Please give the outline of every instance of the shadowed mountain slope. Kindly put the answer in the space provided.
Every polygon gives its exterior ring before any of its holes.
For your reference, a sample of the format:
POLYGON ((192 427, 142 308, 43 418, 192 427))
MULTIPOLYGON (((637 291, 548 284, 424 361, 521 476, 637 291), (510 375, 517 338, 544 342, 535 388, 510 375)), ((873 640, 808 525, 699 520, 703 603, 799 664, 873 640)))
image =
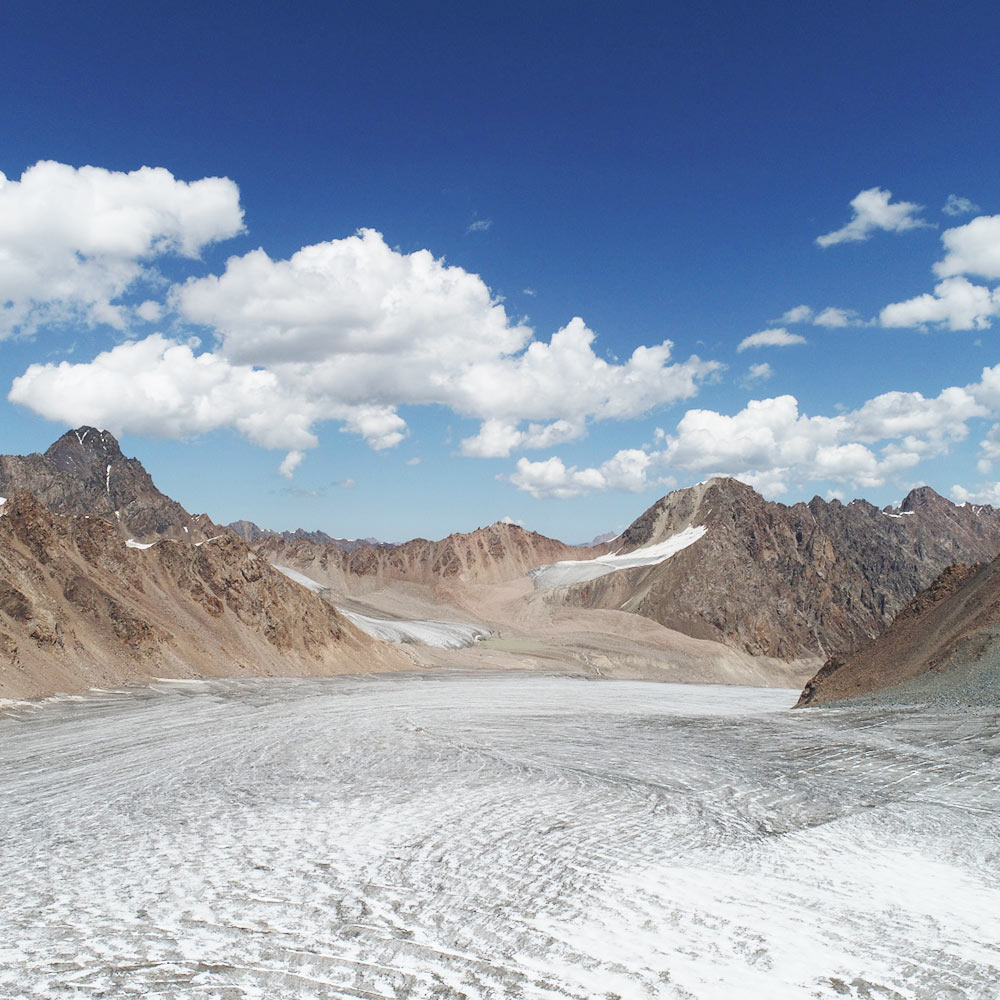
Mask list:
POLYGON ((918 594, 900 613, 884 634, 848 657, 832 657, 806 685, 796 707, 819 705, 845 699, 877 695, 883 700, 918 701, 941 700, 971 703, 1000 701, 1000 559, 976 566, 956 565, 945 570, 930 587, 918 594))

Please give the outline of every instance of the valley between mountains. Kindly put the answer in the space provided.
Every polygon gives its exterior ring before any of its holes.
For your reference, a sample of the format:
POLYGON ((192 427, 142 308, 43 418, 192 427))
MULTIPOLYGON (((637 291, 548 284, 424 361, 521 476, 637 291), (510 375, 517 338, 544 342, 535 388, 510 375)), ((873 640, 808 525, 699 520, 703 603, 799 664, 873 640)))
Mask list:
POLYGON ((979 697, 994 690, 993 638, 1000 633, 1000 571, 989 565, 1000 551, 1000 513, 989 506, 954 505, 928 487, 915 488, 897 508, 878 509, 862 500, 777 504, 734 479, 715 479, 666 495, 644 512, 618 537, 595 546, 574 546, 501 522, 436 541, 417 539, 398 545, 339 539, 320 532, 272 532, 245 521, 224 526, 189 512, 159 491, 137 458, 125 458, 111 433, 83 426, 66 433, 43 454, 0 458, 0 699, 23 699, 149 682, 160 677, 319 676, 444 668, 527 670, 592 677, 806 688, 802 705, 862 696, 904 685, 943 696, 979 697), (897 639, 904 626, 910 646, 897 639))
POLYGON ((885 510, 861 501, 772 504, 735 479, 714 479, 662 497, 613 540, 577 547, 507 524, 397 545, 215 522, 175 504, 109 433, 81 426, 38 455, 0 457, 0 905, 0 997, 79 997, 457 1000, 800 1000, 994 1000, 1000 968, 1000 879, 996 870, 1000 588, 1000 514, 989 507, 956 506, 924 486, 885 510))

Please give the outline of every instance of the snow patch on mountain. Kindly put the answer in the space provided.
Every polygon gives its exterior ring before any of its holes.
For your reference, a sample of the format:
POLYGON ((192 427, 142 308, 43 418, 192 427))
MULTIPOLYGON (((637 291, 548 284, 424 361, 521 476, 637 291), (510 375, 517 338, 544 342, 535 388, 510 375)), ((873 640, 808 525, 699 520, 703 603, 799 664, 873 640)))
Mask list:
POLYGON ((690 526, 662 541, 627 553, 615 553, 599 556, 590 560, 564 561, 540 567, 529 572, 537 588, 550 588, 583 582, 625 569, 662 563, 680 551, 698 541, 706 533, 707 527, 702 526, 690 526))
POLYGON ((310 578, 304 574, 293 569, 276 563, 272 563, 273 568, 277 570, 290 579, 316 593, 320 593, 328 589, 327 587, 310 578))

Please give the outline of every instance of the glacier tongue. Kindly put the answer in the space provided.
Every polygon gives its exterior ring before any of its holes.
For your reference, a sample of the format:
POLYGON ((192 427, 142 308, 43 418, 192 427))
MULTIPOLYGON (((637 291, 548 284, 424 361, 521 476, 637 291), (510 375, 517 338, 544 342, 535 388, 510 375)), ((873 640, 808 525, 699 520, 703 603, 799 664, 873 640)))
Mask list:
POLYGON ((276 563, 272 563, 273 568, 277 570, 285 576, 315 593, 320 593, 328 589, 327 587, 304 574, 294 569, 276 563))
MULTIPOLYGON (((363 632, 374 638, 394 643, 413 643, 444 649, 457 649, 472 646, 479 640, 490 637, 491 631, 481 626, 455 622, 428 620, 393 619, 377 618, 337 606, 337 610, 363 632)), ((290 579, 317 593, 321 593, 329 589, 303 573, 288 567, 273 563, 273 567, 290 579)))

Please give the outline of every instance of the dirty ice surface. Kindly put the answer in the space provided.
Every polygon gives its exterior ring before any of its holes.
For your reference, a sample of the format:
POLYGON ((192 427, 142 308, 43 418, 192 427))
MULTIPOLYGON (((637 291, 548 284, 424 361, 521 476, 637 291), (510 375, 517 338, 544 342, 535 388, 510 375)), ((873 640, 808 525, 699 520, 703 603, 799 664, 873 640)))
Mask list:
POLYGON ((486 674, 444 673, 299 681, 182 682, 0 710, 0 996, 17 998, 154 997, 160 1000, 372 998, 751 1000, 995 1000, 1000 974, 1000 874, 998 870, 1000 725, 996 713, 852 709, 787 711, 795 692, 486 674))
POLYGON ((658 543, 623 554, 613 553, 586 560, 567 560, 543 566, 529 572, 537 588, 548 588, 569 585, 590 580, 624 569, 659 564, 700 539, 708 529, 703 526, 690 526, 658 543))
POLYGON ((372 637, 395 643, 415 643, 445 649, 457 649, 471 646, 481 639, 488 638, 491 634, 489 630, 481 626, 456 622, 429 620, 404 620, 376 618, 338 607, 338 611, 359 628, 372 637))

